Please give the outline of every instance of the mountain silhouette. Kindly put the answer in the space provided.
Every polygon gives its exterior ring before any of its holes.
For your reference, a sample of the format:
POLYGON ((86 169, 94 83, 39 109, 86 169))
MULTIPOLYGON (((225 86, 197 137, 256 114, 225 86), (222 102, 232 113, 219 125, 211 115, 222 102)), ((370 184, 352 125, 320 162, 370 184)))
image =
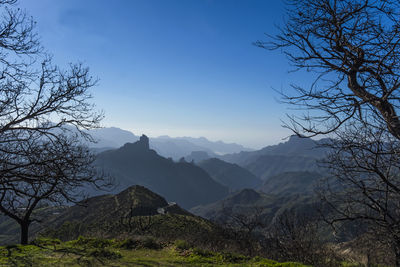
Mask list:
POLYGON ((117 187, 113 192, 117 192, 132 185, 142 185, 159 194, 165 196, 168 201, 173 201, 185 208, 189 208, 201 204, 210 203, 223 198, 228 194, 228 189, 211 178, 206 171, 193 164, 185 162, 175 162, 159 155, 153 150, 149 148, 149 139, 143 135, 140 140, 134 143, 128 143, 118 149, 106 151, 98 154, 96 163, 98 167, 111 174, 115 179, 117 183, 117 187))

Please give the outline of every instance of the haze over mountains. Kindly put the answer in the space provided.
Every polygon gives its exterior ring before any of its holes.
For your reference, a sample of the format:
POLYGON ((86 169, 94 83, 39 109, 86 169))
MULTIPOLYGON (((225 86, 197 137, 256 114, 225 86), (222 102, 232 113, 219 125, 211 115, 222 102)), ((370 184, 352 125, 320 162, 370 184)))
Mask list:
POLYGON ((254 189, 272 196, 275 204, 275 198, 299 194, 305 195, 312 194, 314 187, 318 180, 322 178, 321 170, 316 161, 322 158, 327 150, 316 146, 322 141, 315 141, 311 139, 292 136, 285 142, 254 151, 242 151, 237 153, 218 155, 216 150, 240 149, 241 145, 218 142, 211 142, 204 138, 177 138, 161 137, 149 140, 145 135, 139 138, 132 133, 116 128, 106 128, 92 132, 95 138, 99 140, 98 147, 106 145, 115 146, 124 142, 129 141, 117 149, 109 149, 98 154, 96 164, 115 178, 117 185, 113 192, 118 192, 132 185, 142 185, 163 196, 169 201, 177 202, 181 206, 188 209, 197 206, 206 206, 223 199, 230 193, 238 192, 244 189, 254 189), (179 156, 187 152, 184 158, 179 156), (152 149, 151 141, 156 148, 152 149))
MULTIPOLYGON (((269 177, 283 172, 304 171, 319 172, 321 167, 318 167, 317 160, 323 158, 326 152, 326 149, 317 146, 326 140, 315 141, 309 138, 301 138, 296 136, 292 136, 285 142, 280 143, 276 145, 267 146, 259 150, 253 150, 234 143, 229 144, 221 141, 214 142, 210 141, 203 137, 198 138, 186 137, 173 138, 166 136, 162 136, 155 138, 150 138, 150 148, 154 150, 161 156, 174 159, 176 161, 184 157, 188 162, 193 161, 197 163, 210 158, 218 158, 226 162, 238 165, 248 170, 260 179, 265 180, 269 177)), ((98 143, 89 144, 99 152, 114 148, 118 148, 127 143, 134 143, 140 139, 131 132, 114 127, 93 130, 89 132, 98 143)))
MULTIPOLYGON (((242 151, 251 151, 252 149, 233 143, 226 143, 219 141, 214 142, 202 137, 198 138, 188 137, 178 137, 174 138, 167 135, 154 138, 150 138, 150 147, 156 151, 160 155, 166 157, 171 157, 176 160, 186 156, 195 151, 202 151, 206 152, 211 156, 226 154, 231 153, 236 153, 242 151)), ((118 148, 127 143, 133 143, 139 140, 139 137, 129 131, 114 127, 107 128, 102 128, 89 131, 89 132, 98 143, 90 144, 91 147, 95 148, 99 151, 103 151, 112 148, 118 148)))

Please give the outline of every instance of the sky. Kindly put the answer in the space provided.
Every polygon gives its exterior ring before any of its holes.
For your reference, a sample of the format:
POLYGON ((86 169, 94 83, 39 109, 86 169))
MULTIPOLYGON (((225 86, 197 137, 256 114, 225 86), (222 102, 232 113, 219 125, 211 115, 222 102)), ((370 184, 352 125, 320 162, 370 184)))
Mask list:
POLYGON ((291 110, 279 101, 279 95, 275 90, 286 90, 290 84, 306 79, 301 73, 288 73, 292 69, 282 51, 269 51, 256 47, 253 42, 266 39, 265 34, 277 33, 275 26, 281 24, 284 16, 284 6, 281 0, 86 0, 20 0, 18 6, 26 11, 37 23, 37 31, 46 50, 53 55, 54 61, 61 66, 80 61, 90 68, 91 74, 99 79, 99 83, 92 91, 97 107, 105 112, 105 118, 102 124, 107 127, 113 126, 132 131, 135 135, 146 134, 152 137, 161 135, 203 137, 215 141, 235 142, 254 149, 280 142, 292 133, 281 127, 282 121, 291 110))

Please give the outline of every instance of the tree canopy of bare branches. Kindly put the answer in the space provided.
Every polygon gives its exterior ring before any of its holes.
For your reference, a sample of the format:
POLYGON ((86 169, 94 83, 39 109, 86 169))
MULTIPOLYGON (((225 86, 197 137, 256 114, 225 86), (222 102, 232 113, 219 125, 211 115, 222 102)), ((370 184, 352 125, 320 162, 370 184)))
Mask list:
POLYGON ((35 29, 35 22, 23 11, 16 7, 16 0, 0 0, 0 169, 0 212, 16 220, 21 226, 21 243, 26 244, 28 240, 28 227, 32 220, 31 216, 40 201, 54 202, 77 201, 81 195, 77 188, 86 184, 101 186, 106 184, 102 178, 96 175, 93 165, 93 154, 80 142, 82 138, 90 141, 94 141, 84 130, 98 127, 103 114, 95 110, 91 100, 90 90, 98 81, 90 76, 88 68, 80 64, 71 64, 65 71, 53 64, 50 56, 44 52, 35 29))
POLYGON ((295 69, 310 72, 314 77, 309 87, 295 85, 287 92, 282 93, 284 102, 304 110, 304 115, 290 115, 286 127, 300 135, 313 136, 328 134, 334 138, 325 144, 331 148, 331 153, 323 163, 332 171, 333 184, 330 180, 320 192, 321 199, 334 211, 324 218, 334 226, 346 222, 359 222, 366 227, 367 231, 376 233, 382 241, 388 243, 396 256, 396 266, 400 266, 399 212, 400 194, 399 188, 400 120, 398 115, 400 104, 400 2, 389 0, 288 0, 287 5, 287 16, 277 35, 268 37, 268 41, 257 41, 256 46, 272 50, 280 49, 284 52, 295 69))
POLYGON ((312 85, 308 88, 293 85, 296 94, 285 94, 283 101, 304 109, 308 112, 302 117, 291 116, 287 126, 297 132, 302 132, 310 136, 333 132, 350 120, 358 120, 365 123, 384 122, 393 136, 400 139, 400 121, 398 117, 400 76, 400 2, 387 0, 289 0, 285 24, 281 27, 278 35, 270 37, 268 41, 257 41, 256 45, 268 49, 282 49, 297 70, 301 69, 318 74, 312 85))
POLYGON ((331 142, 330 147, 334 149, 323 162, 331 171, 332 177, 329 182, 318 190, 321 198, 330 208, 333 212, 324 214, 325 220, 332 225, 340 228, 344 223, 349 222, 356 225, 361 229, 366 228, 362 232, 374 237, 374 244, 380 244, 393 250, 386 253, 396 255, 396 265, 399 266, 400 247, 400 142, 389 133, 379 128, 372 128, 364 126, 347 126, 345 131, 340 132, 337 139, 331 142), (334 181, 336 188, 329 186, 334 181), (337 190, 338 185, 341 190, 337 190))

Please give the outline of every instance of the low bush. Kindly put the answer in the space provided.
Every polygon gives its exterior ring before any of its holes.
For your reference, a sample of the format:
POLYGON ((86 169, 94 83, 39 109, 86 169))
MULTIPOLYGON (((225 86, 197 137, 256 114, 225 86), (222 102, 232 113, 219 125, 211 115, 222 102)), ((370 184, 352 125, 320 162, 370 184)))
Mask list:
POLYGON ((160 249, 162 248, 161 244, 157 242, 155 238, 151 237, 146 237, 141 240, 140 245, 142 248, 153 249, 160 249))
POLYGON ((211 257, 215 254, 209 251, 198 248, 193 248, 193 254, 203 257, 211 257))
POLYGON ((116 244, 116 247, 124 249, 134 249, 138 248, 139 244, 139 241, 135 239, 130 238, 121 241, 116 244))
POLYGON ((234 253, 226 252, 221 252, 223 253, 218 253, 218 257, 220 258, 222 262, 237 263, 241 263, 245 261, 247 261, 251 259, 250 257, 234 253))
POLYGON ((69 244, 73 246, 80 246, 92 248, 103 248, 111 246, 113 244, 113 240, 100 238, 94 238, 79 236, 78 239, 72 241, 66 242, 69 244))
POLYGON ((104 248, 97 248, 90 251, 89 250, 88 256, 90 256, 98 259, 101 258, 105 259, 110 260, 118 259, 122 257, 121 253, 120 253, 117 251, 112 251, 108 249, 104 248))
POLYGON ((40 238, 37 238, 31 242, 32 245, 41 246, 54 246, 54 247, 61 244, 61 240, 57 239, 42 237, 38 237, 40 238))
POLYGON ((192 247, 187 241, 183 240, 176 240, 174 243, 175 247, 179 250, 187 250, 191 248, 192 247))

